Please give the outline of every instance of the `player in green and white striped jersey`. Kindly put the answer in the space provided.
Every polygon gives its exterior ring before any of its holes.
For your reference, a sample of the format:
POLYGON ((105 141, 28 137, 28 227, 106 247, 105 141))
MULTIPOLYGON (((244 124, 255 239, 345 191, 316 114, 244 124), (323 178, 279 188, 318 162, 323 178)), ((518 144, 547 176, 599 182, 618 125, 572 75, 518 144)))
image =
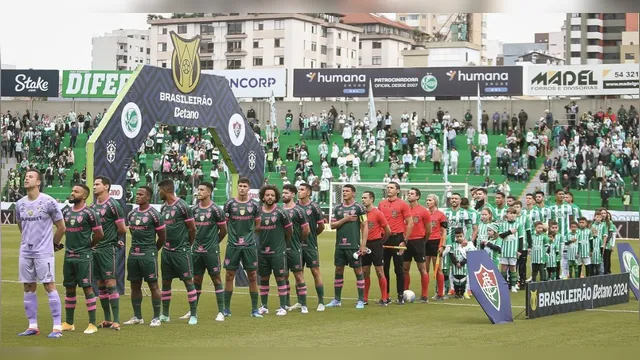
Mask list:
POLYGON ((560 257, 560 246, 559 246, 561 239, 555 239, 562 236, 553 234, 549 230, 549 243, 547 247, 547 255, 546 264, 547 276, 547 280, 556 280, 557 261, 560 257))
POLYGON ((549 239, 544 230, 544 224, 540 221, 535 223, 535 234, 531 236, 531 242, 528 250, 531 254, 532 274, 532 281, 536 281, 539 272, 540 274, 540 281, 546 281, 546 273, 545 269, 546 267, 547 249, 549 245, 549 239))
POLYGON ((541 191, 535 192, 535 205, 529 207, 529 204, 527 203, 528 208, 527 209, 527 213, 530 218, 531 222, 541 221, 548 225, 549 220, 551 220, 551 216, 550 209, 545 206, 545 194, 541 191))
POLYGON ((485 208, 488 208, 492 213, 494 221, 496 221, 496 213, 494 207, 488 203, 487 198, 487 190, 484 188, 478 188, 472 191, 472 197, 474 198, 475 202, 474 208, 476 211, 480 211, 485 208))
POLYGON ((565 192, 564 194, 564 198, 565 202, 569 204, 572 208, 572 212, 574 219, 577 219, 583 216, 580 207, 574 204, 574 200, 573 195, 571 192, 565 192))
POLYGON ((452 272, 455 295, 456 298, 463 298, 468 299, 469 297, 466 291, 467 275, 468 274, 467 267, 467 252, 476 250, 472 242, 466 240, 465 237, 463 228, 458 228, 454 230, 456 244, 454 245, 452 250, 449 254, 450 260, 452 264, 452 272))
POLYGON ((567 250, 567 255, 569 270, 569 278, 578 278, 578 239, 578 223, 574 221, 570 225, 570 230, 566 237, 566 241, 564 241, 565 247, 567 250))
POLYGON ((594 221, 591 228, 593 238, 591 262, 592 264, 592 275, 600 275, 600 265, 603 261, 603 257, 604 249, 606 245, 608 238, 608 226, 602 220, 602 215, 600 211, 596 211, 594 215, 594 221))
POLYGON ((516 219, 517 211, 513 208, 508 208, 506 214, 507 220, 499 224, 499 230, 500 236, 503 240, 503 242, 500 262, 501 264, 501 271, 503 276, 510 286, 512 292, 517 292, 516 285, 517 277, 516 268, 516 264, 525 235, 523 226, 518 224, 515 219, 516 219))
MULTIPOLYGON (((452 278, 450 272, 451 267, 450 256, 446 255, 451 251, 455 244, 455 237, 454 230, 458 228, 462 228, 466 239, 466 231, 467 225, 470 221, 468 212, 460 206, 462 198, 459 193, 453 193, 449 200, 451 206, 443 211, 448 223, 447 230, 447 237, 443 254, 441 261, 442 261, 442 267, 445 278, 445 291, 452 295, 455 293, 451 281, 452 278)), ((445 293, 444 299, 448 298, 445 293)))
POLYGON ((470 203, 468 198, 462 198, 461 200, 460 207, 467 211, 469 217, 469 221, 467 224, 466 232, 466 236, 467 240, 472 241, 476 247, 476 242, 478 230, 478 226, 480 222, 480 213, 474 209, 470 207, 470 203))
MULTIPOLYGON (((480 221, 478 225, 477 239, 476 246, 480 247, 481 242, 489 240, 488 231, 488 226, 493 223, 493 214, 489 208, 484 208, 479 212, 480 216, 480 221)), ((491 256, 492 252, 490 249, 486 248, 485 251, 491 256)))
POLYGON ((501 192, 497 192, 495 195, 495 203, 496 205, 493 211, 494 211, 494 221, 498 223, 505 221, 506 212, 508 208, 505 203, 505 198, 506 200, 505 194, 501 192))
POLYGON ((591 231, 588 227, 588 223, 586 218, 583 217, 579 219, 579 229, 577 230, 578 254, 577 261, 578 259, 578 277, 580 277, 582 273, 582 265, 584 265, 585 273, 587 277, 591 276, 591 257, 593 249, 593 236, 591 231))
MULTIPOLYGON (((499 264, 501 255, 502 240, 499 236, 498 231, 498 225, 494 223, 482 223, 481 226, 485 230, 486 229, 487 236, 481 240, 479 239, 479 243, 480 249, 484 249, 488 252, 490 256, 497 268, 500 268, 499 264)), ((487 213, 492 214, 488 209, 482 211, 483 214, 487 213)))
POLYGON ((549 273, 549 267, 553 265, 553 276, 549 276, 549 280, 559 280, 560 265, 562 244, 567 240, 566 236, 558 233, 558 224, 553 220, 549 220, 548 227, 548 233, 550 237, 553 236, 556 248, 556 254, 554 263, 548 261, 547 267, 549 273))
MULTIPOLYGON (((559 233, 563 235, 567 234, 569 230, 570 224, 574 220, 573 213, 573 209, 570 204, 566 203, 564 200, 564 190, 557 190, 555 196, 555 204, 549 206, 552 218, 559 224, 559 233)), ((567 254, 567 250, 563 247, 562 249, 561 268, 561 272, 560 276, 564 279, 568 277, 569 273, 567 254)))

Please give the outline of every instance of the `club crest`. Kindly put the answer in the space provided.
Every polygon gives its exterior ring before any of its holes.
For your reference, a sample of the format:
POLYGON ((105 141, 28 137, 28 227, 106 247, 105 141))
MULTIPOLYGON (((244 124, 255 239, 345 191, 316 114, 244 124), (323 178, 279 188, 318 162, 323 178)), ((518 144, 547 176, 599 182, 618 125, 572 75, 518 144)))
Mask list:
POLYGON ((311 209, 307 209, 306 212, 307 215, 311 215, 312 214, 312 210, 311 209))
POLYGON ((269 221, 270 223, 269 219, 266 219, 265 221, 265 225, 269 225, 269 221))
POLYGON ((106 209, 101 209, 100 212, 100 213, 103 217, 106 213, 106 209))
POLYGON ((211 212, 207 212, 206 214, 206 218, 211 218, 212 213, 211 212))
POLYGON ((204 221, 205 215, 201 215, 199 216, 200 220, 200 221, 204 221))
POLYGON ((171 216, 174 217, 176 213, 176 211, 175 210, 171 210, 171 216))
POLYGON ((276 223, 275 222, 277 221, 277 217, 276 216, 272 216, 271 218, 272 222, 276 223))
POLYGON ((239 211, 241 216, 244 216, 245 212, 245 209, 240 209, 240 211, 239 211))
POLYGON ((81 223, 83 220, 83 216, 81 215, 76 217, 78 223, 81 223))
POLYGON ((248 206, 247 208, 247 212, 251 213, 252 211, 253 213, 253 207, 252 206, 248 206))
POLYGON ((135 221, 136 225, 139 225, 141 221, 139 220, 141 219, 138 219, 135 221))
POLYGON ((638 263, 632 253, 628 251, 625 251, 622 256, 624 265, 626 269, 630 275, 630 281, 633 287, 637 289, 640 285, 639 274, 640 269, 638 263))
POLYGON ((143 222, 146 223, 148 222, 149 218, 146 216, 145 215, 142 219, 143 222))
POLYGON ((72 226, 75 225, 76 220, 73 218, 71 220, 70 218, 70 223, 72 226))
POLYGON ((242 128, 242 126, 240 122, 239 121, 235 121, 232 125, 233 132, 236 138, 238 138, 240 135, 242 128))
POLYGON ((481 263, 479 271, 473 272, 485 296, 496 310, 500 311, 501 304, 500 303, 500 290, 498 284, 498 280, 494 271, 486 268, 481 263))

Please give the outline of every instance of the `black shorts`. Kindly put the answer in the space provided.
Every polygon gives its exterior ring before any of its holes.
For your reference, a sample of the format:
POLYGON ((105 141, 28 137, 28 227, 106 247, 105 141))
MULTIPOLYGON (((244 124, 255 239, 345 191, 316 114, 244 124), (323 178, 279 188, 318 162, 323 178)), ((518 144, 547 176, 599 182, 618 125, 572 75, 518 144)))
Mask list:
POLYGON ((383 258, 383 244, 381 239, 379 240, 367 241, 367 248, 371 249, 371 254, 367 254, 362 257, 362 266, 371 266, 372 264, 375 266, 383 266, 384 263, 383 258))
POLYGON ((438 256, 438 252, 440 240, 427 240, 425 246, 425 256, 430 257, 436 257, 438 256))
POLYGON ((417 239, 415 240, 409 240, 406 242, 407 248, 403 254, 403 262, 411 262, 413 258, 417 263, 421 263, 425 262, 425 258, 426 248, 424 239, 417 239))

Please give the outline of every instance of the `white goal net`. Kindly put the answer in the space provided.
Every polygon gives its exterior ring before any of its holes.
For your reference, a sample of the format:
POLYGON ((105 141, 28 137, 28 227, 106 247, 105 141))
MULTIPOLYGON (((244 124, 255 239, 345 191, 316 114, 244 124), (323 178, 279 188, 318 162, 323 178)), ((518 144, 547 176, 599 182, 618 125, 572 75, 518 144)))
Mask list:
MULTIPOLYGON (((458 193, 463 197, 469 197, 469 184, 465 183, 401 183, 399 197, 406 201, 408 192, 412 188, 416 188, 420 190, 421 194, 420 205, 425 205, 427 195, 434 194, 440 199, 439 204, 440 208, 447 207, 446 199, 450 197, 452 193, 458 193)), ((382 200, 386 198, 386 190, 387 184, 382 182, 364 182, 356 183, 332 182, 330 187, 329 202, 329 221, 332 222, 333 208, 342 201, 342 189, 344 185, 350 184, 356 187, 356 201, 360 202, 363 191, 372 191, 375 196, 375 200, 374 204, 377 205, 382 200)))

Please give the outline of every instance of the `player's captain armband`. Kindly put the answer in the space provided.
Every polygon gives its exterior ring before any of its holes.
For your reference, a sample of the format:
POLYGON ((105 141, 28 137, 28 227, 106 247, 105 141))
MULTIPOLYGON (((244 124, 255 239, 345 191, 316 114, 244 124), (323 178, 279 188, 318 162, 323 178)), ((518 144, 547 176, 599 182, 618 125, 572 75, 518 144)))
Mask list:
POLYGON ((448 222, 446 221, 442 221, 444 222, 440 222, 442 223, 440 224, 442 228, 447 229, 448 227, 448 222))
POLYGON ((361 222, 367 222, 367 218, 368 219, 366 214, 362 215, 359 217, 361 222))

